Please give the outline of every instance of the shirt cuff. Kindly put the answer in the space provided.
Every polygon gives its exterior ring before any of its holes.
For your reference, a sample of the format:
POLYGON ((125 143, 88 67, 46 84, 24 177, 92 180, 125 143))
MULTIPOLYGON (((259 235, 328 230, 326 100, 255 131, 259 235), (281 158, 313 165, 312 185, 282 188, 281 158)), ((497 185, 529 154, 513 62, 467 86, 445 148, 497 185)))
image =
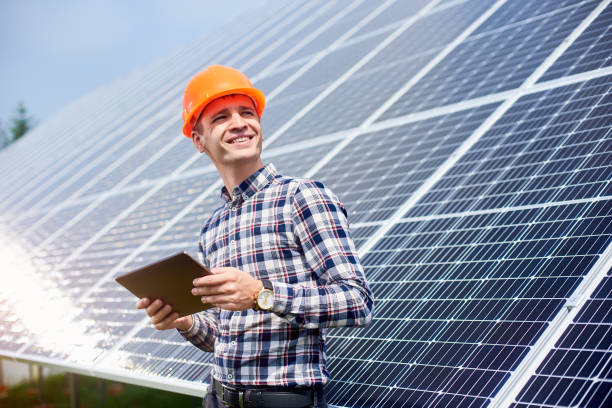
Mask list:
POLYGON ((196 315, 191 315, 192 317, 192 324, 190 328, 186 330, 183 330, 177 329, 180 334, 186 338, 190 338, 197 334, 199 330, 201 324, 199 320, 196 315))
POLYGON ((272 311, 278 315, 285 318, 290 321, 294 319, 292 312, 296 306, 294 303, 295 298, 295 289, 292 285, 276 281, 271 281, 273 287, 274 299, 272 311))

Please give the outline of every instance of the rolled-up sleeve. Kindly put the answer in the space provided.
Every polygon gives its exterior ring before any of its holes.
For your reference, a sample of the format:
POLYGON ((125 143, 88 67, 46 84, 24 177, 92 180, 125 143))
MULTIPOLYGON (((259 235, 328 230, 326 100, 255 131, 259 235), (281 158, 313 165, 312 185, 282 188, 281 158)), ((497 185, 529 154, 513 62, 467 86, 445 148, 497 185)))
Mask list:
POLYGON ((215 340, 217 336, 218 318, 218 308, 212 308, 196 314, 192 314, 193 321, 192 326, 187 330, 177 330, 181 335, 195 346, 202 350, 210 352, 214 351, 215 340))
POLYGON ((310 328, 353 326, 365 326, 371 322, 373 310, 373 296, 369 288, 352 239, 349 230, 346 211, 337 197, 320 182, 306 181, 300 184, 293 198, 293 219, 294 233, 304 252, 304 260, 313 273, 314 282, 312 286, 273 281, 274 293, 274 301, 273 312, 296 324, 310 328))

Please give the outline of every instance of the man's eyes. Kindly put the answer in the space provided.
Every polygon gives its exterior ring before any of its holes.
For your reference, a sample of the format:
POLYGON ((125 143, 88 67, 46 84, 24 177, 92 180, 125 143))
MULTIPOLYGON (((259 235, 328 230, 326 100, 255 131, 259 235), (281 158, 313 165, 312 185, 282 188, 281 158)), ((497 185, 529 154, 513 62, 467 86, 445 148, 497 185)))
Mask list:
MULTIPOLYGON (((213 116, 212 121, 212 123, 220 122, 221 121, 227 119, 229 115, 227 114, 219 114, 221 115, 213 116)), ((241 116, 248 117, 253 117, 256 115, 255 111, 248 109, 250 110, 247 110, 241 111, 241 116)))

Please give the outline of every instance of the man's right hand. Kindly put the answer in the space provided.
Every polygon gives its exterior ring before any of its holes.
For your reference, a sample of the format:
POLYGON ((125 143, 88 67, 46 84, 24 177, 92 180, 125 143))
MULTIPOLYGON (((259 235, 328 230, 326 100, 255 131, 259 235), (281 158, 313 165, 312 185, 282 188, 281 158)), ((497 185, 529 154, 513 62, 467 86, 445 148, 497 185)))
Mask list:
POLYGON ((152 302, 147 298, 142 298, 137 301, 136 306, 137 309, 144 309, 149 317, 152 323, 157 330, 165 330, 172 329, 187 330, 191 328, 193 322, 191 314, 180 318, 177 312, 173 312, 172 308, 169 304, 164 305, 160 299, 157 299, 152 302))

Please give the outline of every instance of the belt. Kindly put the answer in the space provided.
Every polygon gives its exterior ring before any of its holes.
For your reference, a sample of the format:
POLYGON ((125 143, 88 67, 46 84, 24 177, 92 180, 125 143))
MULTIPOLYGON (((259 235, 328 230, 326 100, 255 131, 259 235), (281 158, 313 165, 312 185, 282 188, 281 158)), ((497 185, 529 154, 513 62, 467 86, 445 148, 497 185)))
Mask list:
POLYGON ((248 388, 229 386, 213 378, 212 383, 213 389, 216 394, 225 405, 229 407, 240 408, 285 408, 289 407, 296 408, 303 408, 313 406, 315 394, 312 387, 308 388, 287 388, 291 391, 283 391, 267 390, 264 388, 248 388))

